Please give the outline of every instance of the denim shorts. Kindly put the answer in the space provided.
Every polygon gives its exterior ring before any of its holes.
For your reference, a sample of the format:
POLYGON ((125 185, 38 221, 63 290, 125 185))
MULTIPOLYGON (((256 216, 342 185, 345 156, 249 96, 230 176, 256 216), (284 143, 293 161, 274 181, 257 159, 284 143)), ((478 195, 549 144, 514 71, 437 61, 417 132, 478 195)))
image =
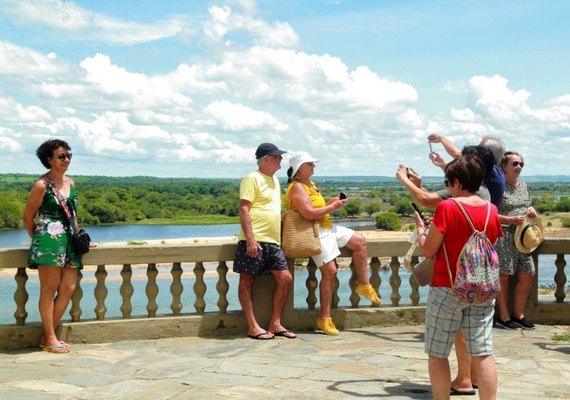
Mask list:
POLYGON ((288 270, 288 265, 284 254, 280 246, 276 243, 264 242, 258 242, 262 249, 258 252, 256 257, 251 257, 247 255, 247 243, 244 239, 238 242, 236 254, 233 266, 233 271, 237 273, 245 273, 249 275, 256 276, 268 273, 273 270, 288 270))
POLYGON ((451 351, 457 330, 461 327, 467 346, 468 353, 473 356, 484 356, 493 354, 492 335, 492 330, 495 300, 482 304, 473 305, 455 295, 450 287, 430 287, 426 308, 425 335, 425 351, 428 355, 439 358, 447 358, 451 351))

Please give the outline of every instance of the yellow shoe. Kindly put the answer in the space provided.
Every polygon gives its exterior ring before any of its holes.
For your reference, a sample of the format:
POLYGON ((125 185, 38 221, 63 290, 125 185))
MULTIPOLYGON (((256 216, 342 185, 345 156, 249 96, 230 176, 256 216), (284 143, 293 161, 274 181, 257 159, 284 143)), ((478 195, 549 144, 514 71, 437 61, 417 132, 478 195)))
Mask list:
POLYGON ((381 301, 377 293, 374 289, 370 284, 365 285, 363 284, 358 284, 355 290, 358 294, 365 297, 371 301, 375 306, 380 305, 381 301))
POLYGON ((318 319, 316 323, 317 327, 317 329, 316 330, 324 332, 327 335, 331 335, 335 336, 339 334, 339 331, 332 320, 332 318, 328 317, 330 318, 322 319, 318 319))

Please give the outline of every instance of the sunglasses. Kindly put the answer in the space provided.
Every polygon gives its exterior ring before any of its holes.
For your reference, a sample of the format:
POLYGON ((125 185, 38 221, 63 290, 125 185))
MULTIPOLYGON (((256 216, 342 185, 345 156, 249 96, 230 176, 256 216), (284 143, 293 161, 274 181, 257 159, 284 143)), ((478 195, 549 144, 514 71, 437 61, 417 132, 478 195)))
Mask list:
POLYGON ((512 163, 513 168, 514 167, 516 167, 520 165, 521 168, 525 167, 524 166, 524 162, 514 161, 512 163))
POLYGON ((66 153, 63 153, 56 156, 56 158, 62 161, 66 159, 71 160, 72 158, 72 153, 70 152, 66 153))

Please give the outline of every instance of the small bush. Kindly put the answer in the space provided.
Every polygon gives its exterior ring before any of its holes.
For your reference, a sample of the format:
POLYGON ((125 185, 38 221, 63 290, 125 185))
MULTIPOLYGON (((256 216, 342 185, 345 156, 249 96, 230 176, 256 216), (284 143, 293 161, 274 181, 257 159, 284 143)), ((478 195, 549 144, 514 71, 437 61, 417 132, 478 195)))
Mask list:
POLYGON ((566 228, 570 228, 570 218, 566 217, 565 217, 561 219, 562 223, 562 227, 566 228))
POLYGON ((390 212, 386 212, 377 215, 375 223, 376 228, 384 230, 397 231, 401 230, 401 222, 399 217, 396 213, 390 212))

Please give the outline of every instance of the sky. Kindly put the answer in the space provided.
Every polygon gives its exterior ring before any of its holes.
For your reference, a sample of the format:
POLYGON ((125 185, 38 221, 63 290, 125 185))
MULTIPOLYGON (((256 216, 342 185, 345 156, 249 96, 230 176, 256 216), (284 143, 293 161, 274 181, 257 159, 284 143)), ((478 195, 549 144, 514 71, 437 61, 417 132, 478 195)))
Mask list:
MULTIPOLYGON (((435 132, 446 136, 458 146, 478 143, 483 135, 501 136, 508 150, 518 151, 525 159, 524 175, 569 175, 570 131, 570 2, 563 0, 481 0, 477 1, 377 0, 173 0, 165 1, 143 0, 0 0, 0 173, 45 173, 34 151, 44 141, 56 137, 70 143, 74 156, 68 175, 238 178, 256 169, 254 152, 259 143, 270 142, 287 151, 306 151, 319 160, 315 176, 394 176, 399 164, 406 164, 428 177, 442 174, 428 159, 427 134, 435 132)), ((278 175, 284 177, 288 165, 286 155, 278 175)), ((433 150, 444 154, 438 143, 433 150)))

